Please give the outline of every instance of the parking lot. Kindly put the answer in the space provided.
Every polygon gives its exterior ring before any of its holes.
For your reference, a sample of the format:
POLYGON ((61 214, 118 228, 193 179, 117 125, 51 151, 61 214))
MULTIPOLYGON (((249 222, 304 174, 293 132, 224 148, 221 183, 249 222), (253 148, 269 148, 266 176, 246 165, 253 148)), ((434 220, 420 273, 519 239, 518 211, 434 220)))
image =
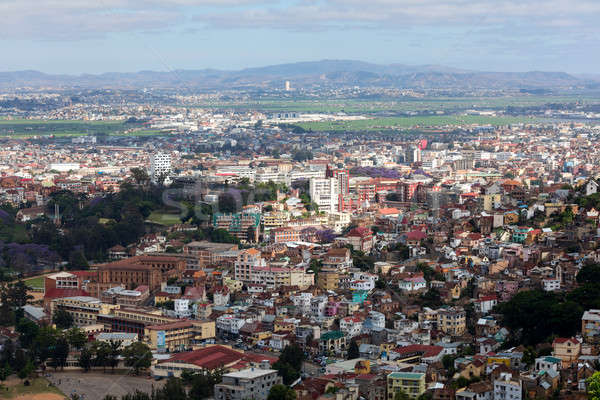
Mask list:
POLYGON ((50 372, 47 379, 60 389, 65 395, 78 394, 85 400, 102 400, 108 393, 119 398, 123 395, 138 390, 149 393, 153 386, 156 387, 162 386, 163 381, 155 381, 146 377, 138 377, 118 374, 90 372, 92 373, 70 372, 50 372))

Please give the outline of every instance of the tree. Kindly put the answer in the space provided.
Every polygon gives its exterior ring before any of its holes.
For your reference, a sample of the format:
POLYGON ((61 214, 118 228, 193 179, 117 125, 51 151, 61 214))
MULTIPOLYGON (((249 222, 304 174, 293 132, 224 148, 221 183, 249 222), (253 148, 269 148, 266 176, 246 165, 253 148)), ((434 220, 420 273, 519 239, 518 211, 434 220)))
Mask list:
POLYGON ((92 345, 92 351, 95 356, 93 360, 93 365, 97 367, 103 367, 103 371, 105 372, 105 369, 108 363, 109 356, 110 352, 110 345, 105 342, 95 341, 92 345))
POLYGON ((28 288, 26 284, 20 279, 19 281, 8 287, 8 301, 11 306, 17 308, 23 307, 27 302, 29 300, 33 299, 33 296, 28 294, 28 288))
POLYGON ((587 385, 588 399, 593 400, 600 400, 600 371, 596 371, 592 376, 587 379, 587 385))
POLYGON ((25 318, 21 318, 17 324, 16 329, 20 334, 19 338, 19 342, 23 348, 29 348, 38 334, 40 327, 32 321, 25 318))
POLYGON ((59 367, 63 370, 69 353, 69 345, 67 340, 64 335, 59 337, 56 341, 52 358, 52 362, 55 368, 59 367))
POLYGON ((594 284, 600 284, 600 264, 593 263, 589 263, 584 265, 578 273, 576 277, 577 282, 581 284, 589 283, 594 284))
POLYGON ((7 363, 2 367, 0 369, 0 382, 5 381, 13 372, 9 364, 7 363))
POLYGON ((137 167, 135 167, 130 169, 133 178, 138 185, 141 184, 147 183, 150 179, 148 173, 144 169, 137 167))
POLYGON ((56 329, 48 326, 43 326, 39 331, 33 343, 31 348, 32 352, 39 361, 41 363, 43 363, 49 358, 53 355, 53 350, 55 347, 57 339, 57 333, 56 329))
POLYGON ((92 359, 93 355, 89 348, 83 348, 80 354, 78 361, 79 366, 85 371, 83 372, 87 372, 91 369, 92 363, 92 359))
POLYGON ((113 373, 115 368, 118 364, 118 357, 120 354, 120 343, 116 341, 111 340, 109 343, 108 362, 109 367, 110 366, 113 373))
POLYGON ((277 384, 272 386, 270 390, 268 395, 267 400, 296 400, 296 393, 293 389, 288 386, 280 384, 277 384))
POLYGON ((70 346, 77 349, 81 349, 88 341, 87 335, 80 329, 75 326, 67 331, 66 336, 70 346))
POLYGON ((187 400, 188 398, 185 388, 183 387, 181 379, 175 378, 170 376, 167 381, 163 387, 160 391, 164 394, 166 399, 173 400, 187 400))
POLYGON ((348 348, 348 352, 347 357, 349 360, 359 358, 359 356, 360 358, 359 347, 356 341, 352 340, 348 348))
POLYGON ((140 370, 146 369, 150 367, 152 359, 152 354, 149 347, 145 344, 138 341, 126 347, 123 352, 123 355, 125 359, 125 363, 128 367, 132 367, 135 374, 139 374, 140 370))
POLYGON ((53 322, 58 328, 63 329, 68 329, 72 327, 74 322, 72 315, 66 311, 61 309, 57 309, 59 310, 55 311, 52 320, 53 322))
POLYGON ((18 372, 18 377, 23 380, 30 376, 33 372, 34 372, 35 368, 31 360, 29 360, 25 366, 20 370, 18 372))

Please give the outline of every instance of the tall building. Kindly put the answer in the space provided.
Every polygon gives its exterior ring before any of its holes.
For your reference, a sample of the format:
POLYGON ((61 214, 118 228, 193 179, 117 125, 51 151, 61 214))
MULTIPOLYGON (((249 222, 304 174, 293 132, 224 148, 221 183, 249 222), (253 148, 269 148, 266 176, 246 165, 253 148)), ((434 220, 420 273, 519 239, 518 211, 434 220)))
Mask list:
POLYGON ((493 383, 494 389, 494 400, 522 400, 522 382, 517 375, 517 377, 513 377, 511 373, 502 372, 499 377, 495 379, 493 383))
POLYGON ((334 178, 311 178, 309 186, 309 190, 311 201, 317 204, 319 211, 323 211, 327 213, 333 213, 337 211, 338 199, 338 181, 334 178))
POLYGON ((214 385, 214 396, 216 400, 243 400, 247 399, 262 400, 266 400, 270 390, 273 385, 282 383, 282 378, 278 376, 277 371, 272 369, 252 368, 248 369, 224 374, 222 378, 222 383, 214 385))
POLYGON ((291 86, 290 81, 285 81, 285 91, 289 91, 291 90, 291 86))
POLYGON ((152 155, 150 161, 150 177, 153 182, 157 182, 161 177, 164 177, 171 173, 171 158, 170 154, 159 152, 152 155))
POLYGON ((426 391, 425 373, 403 372, 393 372, 387 376, 387 388, 388 400, 393 400, 397 394, 402 392, 412 399, 414 399, 418 397, 426 391))
POLYGON ((405 162, 410 164, 411 163, 421 162, 422 160, 421 154, 421 150, 419 147, 415 146, 410 146, 407 150, 405 154, 405 162))

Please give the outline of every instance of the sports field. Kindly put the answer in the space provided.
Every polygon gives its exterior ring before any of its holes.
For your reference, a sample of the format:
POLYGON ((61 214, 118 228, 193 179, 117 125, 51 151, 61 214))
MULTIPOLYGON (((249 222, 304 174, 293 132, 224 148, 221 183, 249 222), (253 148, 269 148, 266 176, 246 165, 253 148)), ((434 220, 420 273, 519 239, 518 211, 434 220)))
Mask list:
POLYGON ((305 122, 293 124, 306 130, 319 131, 363 131, 386 130, 392 130, 416 128, 422 128, 443 127, 465 125, 487 125, 500 126, 521 123, 535 123, 536 120, 525 117, 509 117, 505 116, 499 117, 468 115, 452 115, 450 116, 424 116, 376 118, 364 120, 340 121, 312 122, 305 122))
POLYGON ((65 137, 91 135, 126 135, 137 136, 158 135, 163 133, 156 130, 143 129, 141 125, 136 123, 128 123, 124 121, 93 121, 71 120, 50 120, 16 119, 13 120, 3 119, 0 122, 0 136, 20 137, 24 138, 38 136, 44 136, 65 137))

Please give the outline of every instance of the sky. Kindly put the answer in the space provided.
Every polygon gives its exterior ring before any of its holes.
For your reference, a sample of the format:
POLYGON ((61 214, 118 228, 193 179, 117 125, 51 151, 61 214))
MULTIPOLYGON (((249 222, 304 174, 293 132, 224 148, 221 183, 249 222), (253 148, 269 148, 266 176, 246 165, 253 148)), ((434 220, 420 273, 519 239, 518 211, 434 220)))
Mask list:
POLYGON ((229 70, 292 62, 328 59, 351 59, 383 64, 397 63, 412 65, 434 64, 466 69, 492 71, 530 71, 537 70, 600 74, 600 29, 597 21, 600 14, 600 0, 242 0, 0 0, 0 71, 32 70, 67 74, 213 68, 229 70))

